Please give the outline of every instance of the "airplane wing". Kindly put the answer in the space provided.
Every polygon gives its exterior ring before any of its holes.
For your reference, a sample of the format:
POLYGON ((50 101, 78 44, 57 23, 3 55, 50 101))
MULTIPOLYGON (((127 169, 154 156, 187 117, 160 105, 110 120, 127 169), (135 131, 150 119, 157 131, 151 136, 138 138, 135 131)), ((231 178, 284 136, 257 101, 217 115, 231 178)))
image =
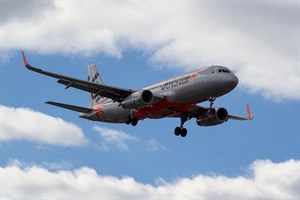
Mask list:
MULTIPOLYGON (((200 106, 199 105, 195 105, 195 106, 191 108, 188 112, 189 112, 189 116, 191 117, 188 118, 197 118, 203 115, 207 112, 209 108, 200 106)), ((228 119, 241 120, 252 120, 254 117, 251 112, 249 105, 247 103, 246 107, 247 111, 247 117, 243 117, 235 115, 229 114, 228 115, 228 119)))
POLYGON ((252 120, 254 117, 252 113, 251 112, 249 105, 247 103, 246 107, 247 111, 247 118, 234 115, 229 114, 229 116, 228 114, 229 119, 240 120, 252 120))
POLYGON ((31 66, 28 62, 25 56, 24 51, 22 51, 22 55, 24 63, 24 66, 28 69, 36 72, 42 74, 58 79, 58 83, 65 85, 65 88, 73 87, 81 90, 89 92, 94 94, 94 97, 98 95, 101 95, 102 97, 106 97, 118 102, 122 102, 124 99, 136 91, 129 89, 125 89, 102 84, 95 83, 88 81, 78 79, 62 75, 42 70, 31 66))

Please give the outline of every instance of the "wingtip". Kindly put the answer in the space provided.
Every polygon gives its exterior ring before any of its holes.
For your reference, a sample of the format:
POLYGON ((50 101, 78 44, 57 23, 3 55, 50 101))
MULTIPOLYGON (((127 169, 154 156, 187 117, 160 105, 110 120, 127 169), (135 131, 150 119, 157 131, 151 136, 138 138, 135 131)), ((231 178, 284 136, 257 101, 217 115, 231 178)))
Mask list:
POLYGON ((22 55, 25 68, 26 67, 30 66, 26 58, 24 51, 22 51, 22 55))
POLYGON ((246 107, 247 108, 247 112, 248 120, 252 120, 254 117, 252 113, 251 112, 249 104, 247 104, 246 107))

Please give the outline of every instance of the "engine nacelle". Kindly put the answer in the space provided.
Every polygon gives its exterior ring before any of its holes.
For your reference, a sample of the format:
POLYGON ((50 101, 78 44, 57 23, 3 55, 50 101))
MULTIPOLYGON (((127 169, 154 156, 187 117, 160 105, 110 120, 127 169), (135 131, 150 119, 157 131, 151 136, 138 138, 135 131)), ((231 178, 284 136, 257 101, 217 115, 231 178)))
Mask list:
POLYGON ((122 107, 126 109, 139 109, 145 107, 153 102, 153 93, 149 90, 142 90, 144 91, 139 91, 132 94, 125 99, 121 104, 122 107))
POLYGON ((228 113, 226 109, 221 107, 222 108, 213 108, 211 109, 206 113, 202 116, 198 118, 197 117, 196 123, 200 126, 212 126, 224 123, 225 122, 228 120, 228 113))

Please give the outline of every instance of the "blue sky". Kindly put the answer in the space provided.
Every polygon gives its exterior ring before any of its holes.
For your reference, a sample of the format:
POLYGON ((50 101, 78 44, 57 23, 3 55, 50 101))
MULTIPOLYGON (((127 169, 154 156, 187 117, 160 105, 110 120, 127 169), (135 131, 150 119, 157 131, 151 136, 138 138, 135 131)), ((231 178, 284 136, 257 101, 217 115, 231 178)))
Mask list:
MULTIPOLYGON (((232 198, 245 197, 256 199, 263 198, 299 198, 300 121, 299 82, 299 29, 295 28, 299 22, 299 2, 293 1, 282 3, 199 2, 163 4, 152 2, 126 2, 120 5, 115 2, 75 2, 71 3, 56 1, 19 3, 21 2, 1 2, 4 13, 1 25, 1 163, 2 176, 1 196, 8 199, 23 198, 63 198, 79 194, 79 198, 112 197, 161 198, 232 198), (126 88, 138 88, 202 67, 213 64, 225 65, 233 70, 239 78, 240 82, 237 88, 227 95, 217 99, 214 105, 225 107, 231 114, 246 115, 246 103, 250 104, 254 117, 253 121, 231 121, 215 127, 198 127, 194 118, 184 125, 189 131, 187 138, 175 137, 172 130, 180 123, 179 119, 144 120, 135 127, 130 126, 93 122, 78 118, 78 113, 51 106, 44 103, 49 100, 84 106, 88 106, 88 93, 74 89, 66 90, 54 79, 28 71, 23 65, 21 50, 25 50, 29 62, 35 67, 83 79, 87 79, 87 64, 95 62, 105 83, 126 88), (250 188, 246 194, 223 187, 225 183, 233 187, 250 188), (74 189, 75 178, 80 185, 82 179, 88 185, 86 189, 74 189), (29 183, 27 187, 13 180, 23 176, 29 183), (40 193, 30 193, 30 188, 36 188, 38 184, 43 186, 40 193), (70 189, 70 193, 61 191, 58 181, 70 189), (22 12, 32 8, 32 14, 23 18, 22 12), (14 7, 21 10, 19 14, 13 15, 9 11, 14 7), (106 185, 104 190, 92 188, 94 183, 100 187, 106 185), (34 176, 43 176, 43 180, 35 181, 34 176), (176 187, 189 189, 176 192, 176 187), (47 180, 54 184, 47 187, 47 180), (283 180, 291 180, 286 186, 283 180), (278 19, 276 13, 280 13, 282 17, 278 19), (249 14, 256 11, 256 17, 249 14), (71 13, 79 13, 80 18, 71 13), (205 187, 214 189, 207 191, 205 187)), ((203 102, 202 106, 208 106, 208 102, 203 102)))

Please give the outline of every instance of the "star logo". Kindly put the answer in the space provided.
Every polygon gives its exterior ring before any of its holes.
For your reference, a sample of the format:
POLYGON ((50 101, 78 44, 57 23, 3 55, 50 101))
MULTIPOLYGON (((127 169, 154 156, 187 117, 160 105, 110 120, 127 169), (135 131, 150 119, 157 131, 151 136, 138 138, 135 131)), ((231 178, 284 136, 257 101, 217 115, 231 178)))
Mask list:
POLYGON ((190 79, 191 81, 196 79, 196 78, 200 73, 200 71, 195 71, 197 72, 193 72, 190 76, 190 79))

